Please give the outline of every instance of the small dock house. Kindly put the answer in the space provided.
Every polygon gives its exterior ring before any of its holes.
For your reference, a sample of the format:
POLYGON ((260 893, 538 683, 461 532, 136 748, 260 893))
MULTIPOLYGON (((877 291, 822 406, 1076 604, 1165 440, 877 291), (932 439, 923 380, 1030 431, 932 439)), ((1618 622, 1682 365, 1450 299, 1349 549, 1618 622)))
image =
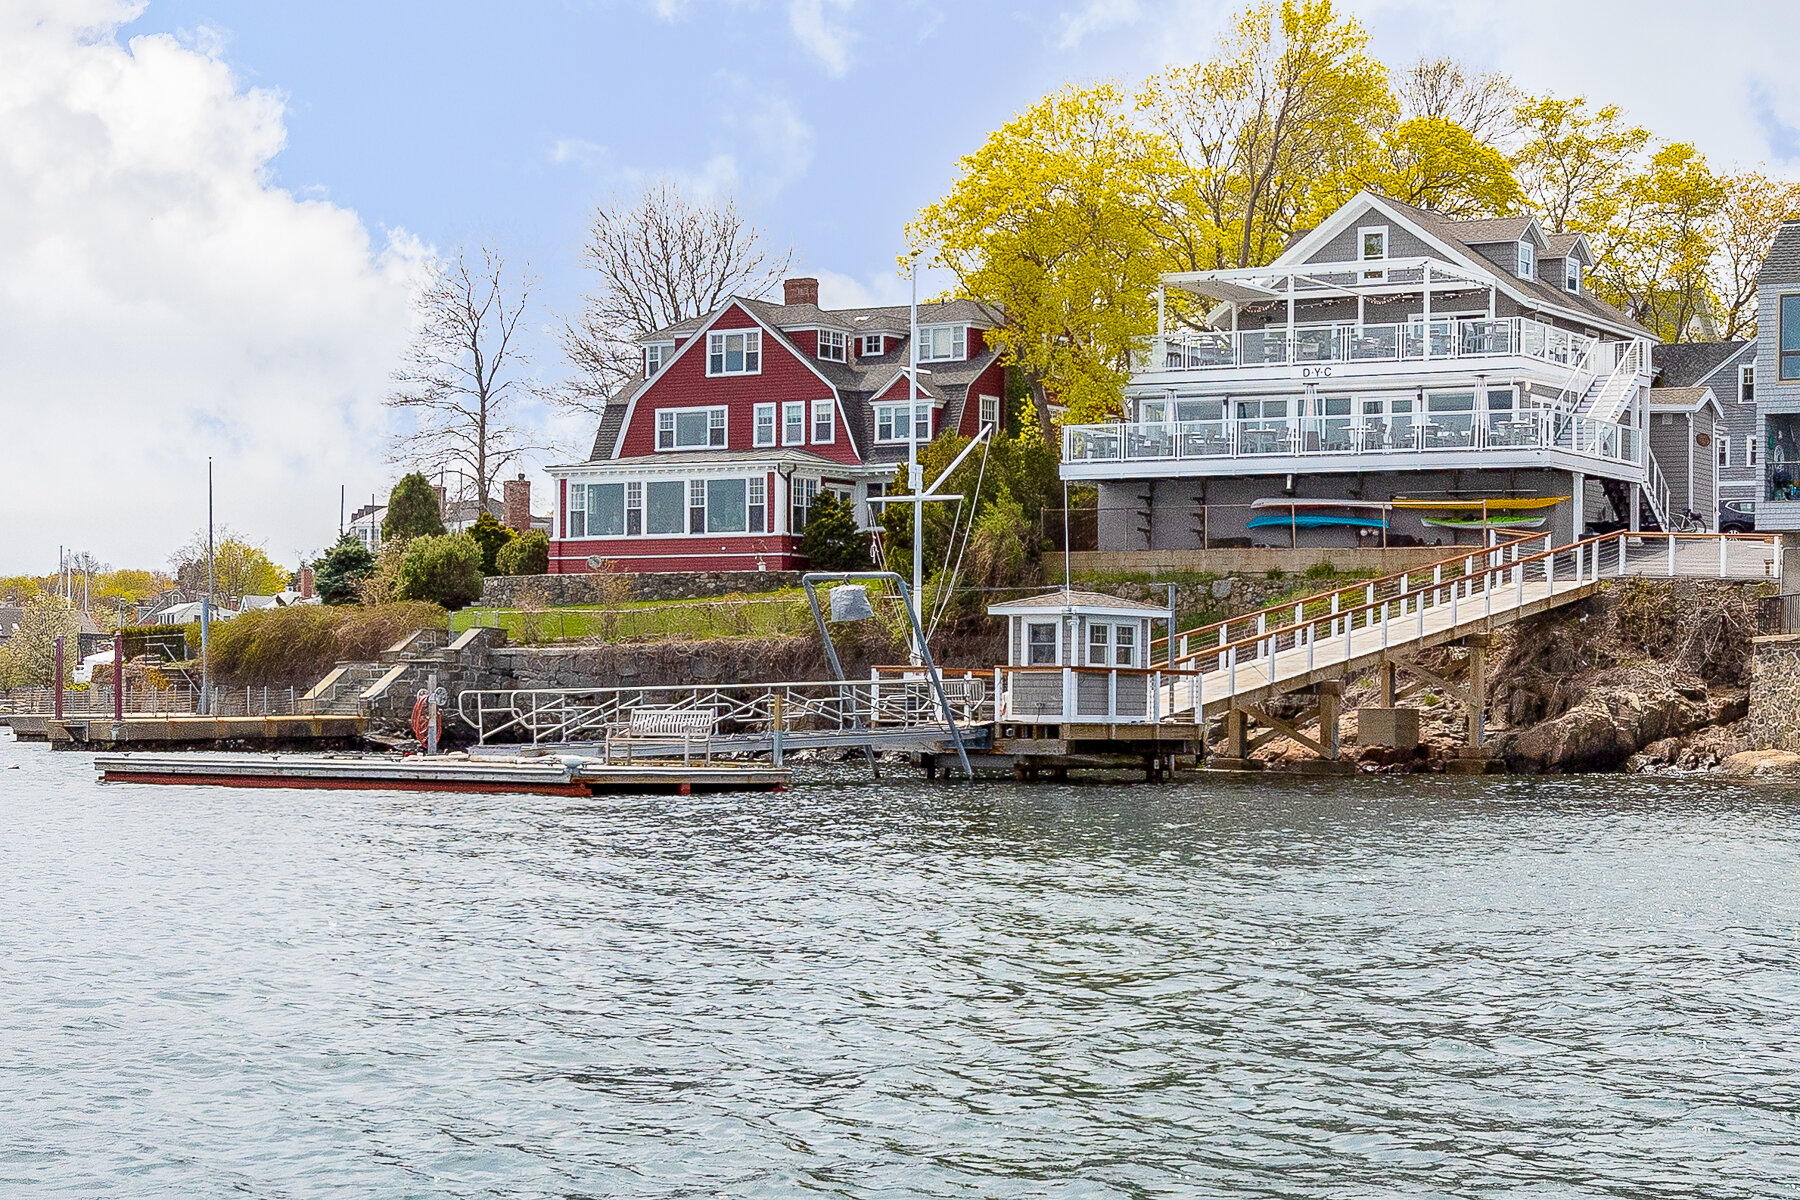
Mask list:
POLYGON ((1008 660, 999 685, 1000 719, 1035 722, 1097 721, 1135 723, 1159 721, 1155 671, 1150 661, 1153 622, 1173 622, 1173 612, 1167 607, 1085 591, 1066 589, 989 606, 988 613, 1007 620, 1008 660))

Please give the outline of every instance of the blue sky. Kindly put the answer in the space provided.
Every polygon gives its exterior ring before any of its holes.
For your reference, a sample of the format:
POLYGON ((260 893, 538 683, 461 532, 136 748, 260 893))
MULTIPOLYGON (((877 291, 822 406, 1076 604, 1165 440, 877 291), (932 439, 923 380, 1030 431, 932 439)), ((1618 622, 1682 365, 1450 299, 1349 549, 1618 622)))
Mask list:
MULTIPOLYGON (((1207 56, 1235 5, 1193 0, 522 0, 512 5, 321 0, 4 0, 0 15, 0 317, 0 423, 13 441, 0 572, 53 570, 58 544, 89 550, 108 563, 156 565, 204 519, 206 457, 217 459, 221 517, 291 565, 336 537, 340 483, 353 498, 386 491, 397 469, 385 456, 392 414, 380 404, 407 337, 409 289, 424 256, 460 240, 492 236, 541 273, 542 327, 574 304, 583 286, 575 255, 594 204, 660 174, 700 191, 733 191, 835 304, 903 301, 894 265, 906 220, 949 186, 957 160, 1018 111, 1066 81, 1142 75, 1207 56), (69 489, 75 464, 111 489, 69 489)), ((1512 74, 1521 87, 1616 102, 1663 137, 1695 140, 1715 164, 1800 169, 1800 80, 1779 37, 1792 0, 1745 0, 1695 11, 1672 0, 1345 0, 1372 32, 1375 53, 1394 68, 1429 53, 1512 74)), ((586 421, 536 414, 551 450, 529 465, 569 458, 592 437, 586 421)), ((539 369, 561 374, 547 346, 539 369)))

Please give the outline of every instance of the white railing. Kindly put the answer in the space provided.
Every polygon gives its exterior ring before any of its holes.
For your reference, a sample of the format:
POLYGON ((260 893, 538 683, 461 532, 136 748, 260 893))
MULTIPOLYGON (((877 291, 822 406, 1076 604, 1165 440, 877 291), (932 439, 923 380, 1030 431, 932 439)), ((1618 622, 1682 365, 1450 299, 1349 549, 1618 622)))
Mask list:
POLYGON ((1165 681, 1173 675, 1162 670, 1107 667, 1038 666, 994 667, 994 690, 1000 698, 996 720, 1047 723, 1094 721, 1115 724, 1157 724, 1166 717, 1162 707, 1165 681))
POLYGON ((1308 364, 1453 360, 1502 356, 1520 356, 1591 371, 1599 341, 1527 318, 1504 318, 1439 318, 1388 324, 1337 323, 1231 331, 1198 330, 1165 335, 1147 362, 1139 362, 1140 372, 1200 371, 1308 364))
POLYGON ((1177 634, 1167 662, 1167 712, 1191 712, 1298 678, 1323 668, 1336 668, 1432 637, 1452 637, 1467 626, 1521 611, 1528 605, 1577 597, 1586 585, 1617 576, 1708 577, 1745 580, 1781 578, 1778 538, 1774 535, 1635 533, 1620 531, 1556 546, 1552 536, 1522 538, 1414 570, 1296 600, 1177 634))
POLYGON ((1558 449, 1589 458, 1634 465, 1641 461, 1640 437, 1629 427, 1558 415, 1548 410, 1530 410, 1516 414, 1506 411, 1413 414, 1416 419, 1371 420, 1349 416, 1228 419, 1063 426, 1064 463, 1227 460, 1293 456, 1308 457, 1438 453, 1516 449, 1558 449))
POLYGON ((1669 530, 1672 524, 1671 499, 1670 487, 1653 454, 1647 456, 1645 494, 1658 525, 1665 530, 1669 530))
POLYGON ((1642 343, 1634 340, 1618 354, 1615 365, 1601 385, 1593 403, 1587 407, 1585 415, 1597 421, 1615 422, 1629 403, 1632 393, 1638 384, 1644 365, 1642 343))

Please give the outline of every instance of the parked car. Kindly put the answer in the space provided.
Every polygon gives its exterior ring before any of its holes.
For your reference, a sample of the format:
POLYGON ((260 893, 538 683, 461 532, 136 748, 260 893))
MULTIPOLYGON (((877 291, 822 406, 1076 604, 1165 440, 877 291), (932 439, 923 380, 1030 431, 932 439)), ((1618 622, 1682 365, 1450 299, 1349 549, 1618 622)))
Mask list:
POLYGON ((1755 502, 1748 500, 1727 500, 1721 502, 1718 527, 1721 532, 1746 533, 1755 531, 1755 502))

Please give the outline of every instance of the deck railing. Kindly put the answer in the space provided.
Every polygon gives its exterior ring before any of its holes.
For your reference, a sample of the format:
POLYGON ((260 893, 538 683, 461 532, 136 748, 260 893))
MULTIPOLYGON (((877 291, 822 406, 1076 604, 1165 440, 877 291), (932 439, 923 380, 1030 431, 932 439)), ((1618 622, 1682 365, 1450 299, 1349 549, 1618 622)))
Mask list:
POLYGON ((1400 362, 1519 356, 1590 372, 1595 369, 1598 341, 1526 317, 1440 318, 1385 324, 1338 323, 1239 330, 1193 330, 1164 335, 1159 349, 1137 364, 1139 372, 1202 371, 1311 364, 1400 362))
POLYGON ((1553 449, 1614 463, 1641 464, 1641 440, 1634 428, 1557 414, 1549 410, 1528 410, 1517 414, 1507 411, 1414 414, 1377 420, 1355 416, 1266 417, 1063 426, 1063 460, 1068 463, 1221 460, 1295 456, 1309 457, 1439 453, 1508 449, 1553 449))

